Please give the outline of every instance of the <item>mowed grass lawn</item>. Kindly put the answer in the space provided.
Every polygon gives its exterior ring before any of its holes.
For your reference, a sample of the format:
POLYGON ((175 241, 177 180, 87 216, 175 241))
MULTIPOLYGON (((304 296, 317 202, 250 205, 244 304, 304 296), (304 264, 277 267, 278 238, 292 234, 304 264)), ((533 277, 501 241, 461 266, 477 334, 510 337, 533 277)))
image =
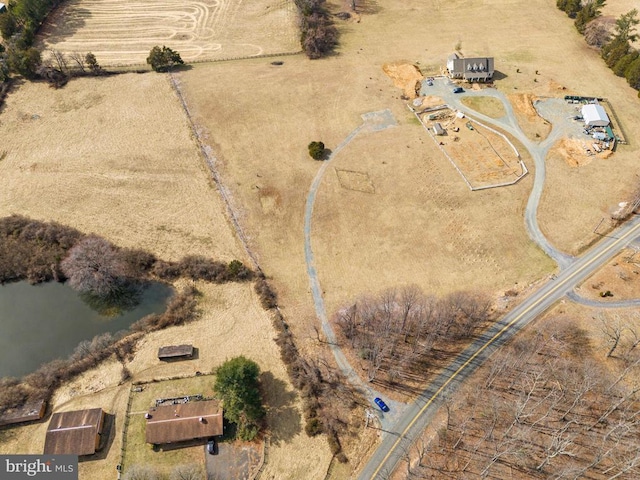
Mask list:
POLYGON ((216 377, 209 375, 203 375, 189 378, 149 383, 137 386, 144 389, 140 392, 132 391, 132 400, 129 414, 129 423, 126 435, 124 465, 124 471, 134 465, 149 465, 168 474, 175 466, 179 465, 203 462, 203 447, 205 440, 185 443, 176 447, 154 450, 152 445, 145 442, 146 422, 144 415, 155 403, 155 399, 181 397, 181 396, 201 394, 205 397, 214 397, 213 386, 216 377))

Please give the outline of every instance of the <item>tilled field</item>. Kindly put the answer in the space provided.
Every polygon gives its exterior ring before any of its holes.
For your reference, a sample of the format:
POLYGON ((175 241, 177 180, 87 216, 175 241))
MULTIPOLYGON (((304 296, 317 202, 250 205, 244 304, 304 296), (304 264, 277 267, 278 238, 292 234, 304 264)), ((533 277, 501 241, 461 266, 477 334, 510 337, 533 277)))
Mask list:
POLYGON ((57 10, 44 27, 42 33, 42 47, 68 53, 89 51, 95 54, 100 63, 107 66, 144 64, 150 50, 154 45, 166 45, 178 51, 186 62, 256 56, 266 54, 288 53, 299 50, 295 6, 292 0, 262 0, 250 2, 239 0, 212 0, 196 1, 158 0, 145 1, 103 0, 72 0, 57 10))

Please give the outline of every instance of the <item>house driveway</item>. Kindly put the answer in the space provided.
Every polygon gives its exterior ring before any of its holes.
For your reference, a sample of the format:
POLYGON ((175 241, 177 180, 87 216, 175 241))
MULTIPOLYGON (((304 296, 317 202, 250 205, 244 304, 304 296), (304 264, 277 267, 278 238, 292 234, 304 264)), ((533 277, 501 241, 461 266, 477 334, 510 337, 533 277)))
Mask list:
POLYGON ((205 456, 205 462, 207 474, 207 480, 248 480, 251 471, 255 469, 259 463, 260 455, 258 445, 250 444, 218 443, 218 455, 209 454, 205 445, 202 452, 205 456))

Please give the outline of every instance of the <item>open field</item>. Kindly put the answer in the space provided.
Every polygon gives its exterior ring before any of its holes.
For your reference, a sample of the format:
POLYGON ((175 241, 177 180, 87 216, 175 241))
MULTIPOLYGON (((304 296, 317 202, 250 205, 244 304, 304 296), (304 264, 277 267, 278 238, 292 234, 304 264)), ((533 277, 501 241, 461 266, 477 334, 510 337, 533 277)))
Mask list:
POLYGON ((156 0, 149 2, 126 2, 122 0, 72 0, 63 4, 46 23, 41 36, 42 46, 66 53, 91 51, 102 65, 133 65, 144 64, 151 48, 156 45, 166 45, 178 51, 186 62, 254 56, 268 54, 294 52, 300 50, 296 21, 296 10, 293 0, 263 0, 248 2, 240 0, 212 0, 180 2, 173 0, 156 0))
POLYGON ((8 96, 0 117, 1 150, 7 153, 0 163, 0 215, 20 214, 41 220, 54 220, 88 233, 92 232, 105 237, 120 246, 146 249, 168 260, 191 254, 213 256, 225 261, 236 258, 245 262, 244 253, 226 219, 224 208, 217 192, 210 184, 179 103, 166 76, 125 74, 108 78, 75 80, 62 90, 53 90, 41 83, 27 83, 8 96))
POLYGON ((463 104, 476 111, 492 118, 500 118, 506 115, 503 104, 498 99, 491 97, 464 97, 461 101, 463 104))

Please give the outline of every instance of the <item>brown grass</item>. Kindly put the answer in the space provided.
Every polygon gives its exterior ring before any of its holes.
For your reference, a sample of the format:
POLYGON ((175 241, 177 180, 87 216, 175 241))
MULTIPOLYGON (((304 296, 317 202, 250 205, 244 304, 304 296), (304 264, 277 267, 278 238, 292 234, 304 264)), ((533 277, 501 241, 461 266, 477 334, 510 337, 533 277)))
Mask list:
POLYGON ((178 51, 186 62, 242 57, 269 54, 295 52, 300 50, 296 21, 296 10, 293 0, 275 2, 263 0, 248 3, 237 0, 179 2, 163 0, 130 5, 114 0, 101 1, 91 0, 73 0, 63 4, 48 20, 42 30, 41 43, 43 47, 67 53, 89 51, 95 54, 98 61, 102 66, 144 64, 151 48, 156 45, 166 45, 178 51))
POLYGON ((638 277, 640 274, 640 256, 635 249, 627 248, 619 254, 610 262, 595 273, 582 284, 576 291, 584 297, 605 302, 625 300, 638 298, 640 291, 638 287, 638 277), (608 291, 613 292, 613 297, 602 298, 599 293, 608 291))
POLYGON ((496 98, 490 97, 464 97, 461 101, 463 104, 482 114, 486 115, 492 118, 498 118, 502 117, 506 114, 502 102, 496 98))
POLYGON ((177 259, 187 254, 216 255, 219 259, 227 262, 234 258, 246 261, 243 252, 228 225, 219 196, 210 184, 178 102, 165 76, 127 74, 103 79, 77 79, 64 89, 54 91, 42 84, 26 83, 7 98, 0 125, 0 136, 7 156, 0 164, 0 216, 17 213, 41 220, 54 220, 87 233, 96 233, 123 247, 146 249, 166 260, 177 259))

